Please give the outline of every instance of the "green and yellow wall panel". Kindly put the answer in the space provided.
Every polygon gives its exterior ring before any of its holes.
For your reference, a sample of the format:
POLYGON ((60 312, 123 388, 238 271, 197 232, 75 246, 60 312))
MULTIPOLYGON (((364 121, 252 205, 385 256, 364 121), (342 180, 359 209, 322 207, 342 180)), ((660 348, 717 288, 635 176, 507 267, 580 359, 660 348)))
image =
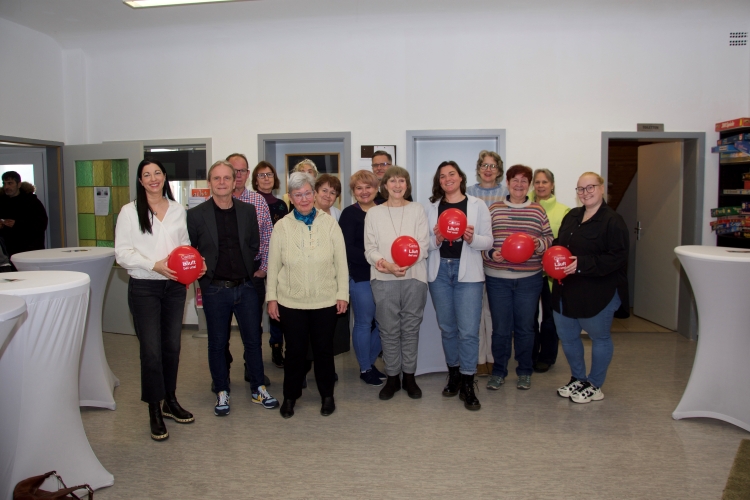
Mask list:
POLYGON ((129 178, 129 167, 127 159, 80 160, 75 162, 78 222, 79 246, 114 247, 114 233, 117 217, 122 207, 130 201, 129 178), (101 216, 95 215, 95 187, 110 187, 109 211, 107 215, 101 216))

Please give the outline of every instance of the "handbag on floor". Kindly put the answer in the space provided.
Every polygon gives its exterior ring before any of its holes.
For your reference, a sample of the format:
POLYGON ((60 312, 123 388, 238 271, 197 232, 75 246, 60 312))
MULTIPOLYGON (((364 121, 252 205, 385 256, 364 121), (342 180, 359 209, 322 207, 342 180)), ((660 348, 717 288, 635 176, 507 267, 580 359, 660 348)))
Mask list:
POLYGON ((84 498, 93 499, 93 491, 88 484, 71 487, 67 487, 60 476, 55 471, 51 471, 45 474, 28 478, 21 481, 15 486, 13 493, 13 500, 35 500, 80 499, 84 498), (40 489, 43 483, 52 475, 56 477, 59 486, 57 491, 52 492, 40 489), (86 489, 84 493, 79 496, 74 492, 86 489))

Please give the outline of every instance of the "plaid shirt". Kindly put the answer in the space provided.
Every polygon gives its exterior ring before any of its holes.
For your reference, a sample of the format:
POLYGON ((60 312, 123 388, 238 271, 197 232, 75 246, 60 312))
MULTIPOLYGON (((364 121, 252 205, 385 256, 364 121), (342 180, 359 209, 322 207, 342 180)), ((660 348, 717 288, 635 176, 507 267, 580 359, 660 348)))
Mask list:
POLYGON ((241 201, 254 205, 256 207, 256 211, 260 233, 260 244, 259 251, 255 260, 261 260, 260 270, 266 272, 268 268, 268 258, 269 244, 273 226, 268 205, 263 196, 255 192, 244 189, 243 193, 239 197, 232 195, 241 201))

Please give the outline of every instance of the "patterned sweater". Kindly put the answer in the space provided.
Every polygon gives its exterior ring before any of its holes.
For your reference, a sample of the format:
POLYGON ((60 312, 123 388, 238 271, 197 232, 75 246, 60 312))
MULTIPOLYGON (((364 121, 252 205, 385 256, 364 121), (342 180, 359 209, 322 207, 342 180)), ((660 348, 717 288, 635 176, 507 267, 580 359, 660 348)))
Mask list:
POLYGON ((311 228, 295 218, 293 213, 289 213, 275 225, 270 242, 266 297, 267 301, 275 300, 285 307, 297 309, 319 309, 335 305, 337 300, 349 301, 349 280, 345 245, 341 230, 334 218, 322 211, 318 211, 311 228))
POLYGON ((542 206, 527 199, 524 203, 518 204, 511 203, 507 197, 506 200, 492 204, 490 208, 490 213, 494 240, 493 249, 482 252, 483 256, 485 274, 494 277, 515 279, 530 276, 539 272, 542 268, 541 260, 543 254, 551 244, 553 237, 549 222, 542 206), (535 239, 536 245, 534 253, 530 259, 523 263, 517 264, 502 260, 498 262, 491 260, 490 255, 495 251, 499 252, 505 239, 512 234, 518 232, 527 233, 535 239))

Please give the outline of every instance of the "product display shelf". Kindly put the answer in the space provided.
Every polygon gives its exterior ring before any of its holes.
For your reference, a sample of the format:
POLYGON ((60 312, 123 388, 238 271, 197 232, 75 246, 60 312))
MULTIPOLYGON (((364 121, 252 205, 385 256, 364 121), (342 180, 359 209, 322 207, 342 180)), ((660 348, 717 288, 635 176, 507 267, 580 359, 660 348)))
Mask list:
MULTIPOLYGON (((750 194, 724 194, 724 189, 744 189, 742 174, 750 171, 750 159, 747 161, 740 161, 734 160, 730 163, 722 160, 719 161, 719 178, 718 201, 717 208, 725 207, 740 206, 744 202, 750 202, 750 194)), ((742 248, 750 248, 750 237, 727 235, 717 235, 717 246, 721 247, 742 248)), ((737 135, 750 133, 750 127, 743 127, 720 132, 720 140, 737 135)))

